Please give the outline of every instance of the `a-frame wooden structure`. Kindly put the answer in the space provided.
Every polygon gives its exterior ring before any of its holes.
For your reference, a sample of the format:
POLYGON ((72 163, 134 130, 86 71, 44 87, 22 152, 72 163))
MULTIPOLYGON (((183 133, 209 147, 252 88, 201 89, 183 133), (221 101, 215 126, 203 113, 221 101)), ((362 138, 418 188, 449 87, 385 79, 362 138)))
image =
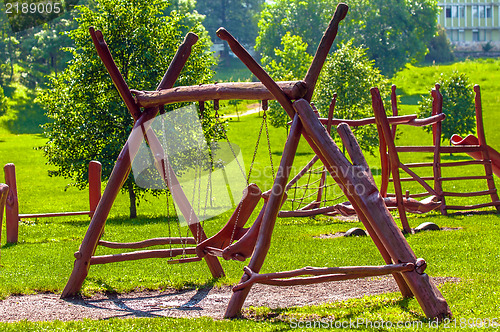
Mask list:
MULTIPOLYGON (((416 257, 387 209, 370 173, 369 168, 349 127, 342 123, 337 129, 351 157, 352 165, 338 148, 312 109, 310 102, 320 71, 336 36, 339 24, 347 14, 348 6, 340 3, 330 24, 322 39, 310 68, 303 82, 274 82, 241 45, 225 29, 219 29, 216 34, 228 43, 232 50, 262 83, 240 84, 219 84, 215 86, 174 88, 148 93, 136 93, 135 99, 129 99, 131 113, 137 119, 136 127, 145 124, 144 120, 152 118, 157 112, 157 108, 167 103, 179 101, 218 99, 276 99, 293 120, 277 174, 272 189, 262 195, 266 201, 257 219, 250 229, 243 231, 238 219, 231 218, 227 225, 237 225, 242 234, 237 242, 233 244, 217 234, 197 245, 196 252, 199 257, 218 263, 216 256, 241 260, 251 257, 241 281, 234 289, 234 293, 228 305, 225 317, 234 317, 238 315, 254 282, 281 285, 307 284, 387 274, 392 273, 404 297, 415 296, 428 318, 442 318, 452 315, 445 300, 424 271, 426 266, 425 261, 416 257), (357 267, 307 268, 270 274, 259 274, 268 252, 276 219, 284 198, 290 170, 301 136, 303 136, 347 196, 387 264, 383 266, 357 267), (145 108, 143 112, 139 112, 139 105, 145 108), (363 194, 357 192, 362 186, 363 194), (232 246, 234 250, 226 252, 232 246)), ((62 297, 75 294, 79 289, 94 258, 93 254, 102 232, 107 214, 121 182, 130 170, 130 162, 123 162, 123 156, 118 161, 109 184, 98 207, 83 243, 76 257, 75 267, 62 297)), ((235 211, 243 211, 248 194, 242 200, 235 211)), ((103 43, 101 34, 96 33, 97 42, 103 43)), ((167 80, 178 77, 167 72, 167 80)), ((259 197, 259 189, 251 195, 259 197)), ((153 151, 155 142, 149 142, 153 151)), ((159 84, 164 88, 169 85, 159 84)))

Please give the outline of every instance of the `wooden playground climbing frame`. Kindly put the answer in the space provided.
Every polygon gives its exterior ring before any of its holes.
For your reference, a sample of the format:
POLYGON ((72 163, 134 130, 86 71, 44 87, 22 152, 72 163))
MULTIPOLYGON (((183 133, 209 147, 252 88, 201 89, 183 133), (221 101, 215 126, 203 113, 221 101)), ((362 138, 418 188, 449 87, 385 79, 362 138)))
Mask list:
MULTIPOLYGON (((446 215, 448 210, 470 210, 487 207, 495 207, 500 211, 500 202, 493 178, 492 160, 489 153, 497 153, 489 149, 486 142, 482 117, 482 111, 480 89, 477 84, 474 88, 475 94, 476 130, 478 137, 476 141, 465 145, 441 146, 441 129, 445 116, 442 107, 442 96, 439 90, 440 86, 436 85, 432 90, 433 102, 432 115, 428 118, 398 123, 391 123, 386 115, 380 95, 376 88, 371 89, 373 106, 379 134, 382 174, 381 194, 385 197, 392 195, 387 193, 389 181, 394 183, 395 191, 392 197, 396 197, 397 205, 404 225, 407 217, 402 213, 405 202, 413 198, 427 197, 428 205, 438 204, 442 214, 446 215), (395 146, 394 137, 397 125, 432 126, 433 145, 427 146, 395 146), (443 182, 450 182, 465 181, 468 180, 486 180, 487 190, 472 192, 455 192, 443 190, 443 182), (443 177, 441 168, 463 167, 461 166, 484 165, 484 175, 443 177), (448 205, 445 197, 477 197, 479 196, 490 196, 491 202, 469 205, 448 205), (400 162, 399 153, 419 153, 422 152, 433 153, 433 162, 405 163, 400 162), (450 153, 465 153, 474 155, 476 160, 452 162, 443 162, 440 155, 450 153), (427 191, 413 194, 407 192, 405 196, 402 191, 402 185, 403 181, 416 181, 427 191), (429 177, 423 177, 416 175, 414 168, 431 167, 433 175, 429 177), (399 174, 400 169, 410 176, 402 179, 399 174), (433 181, 432 185, 426 181, 433 181)), ((397 110, 393 101, 393 115, 397 115, 397 110)), ((395 96, 395 86, 393 86, 393 96, 395 96)))
MULTIPOLYGON (((311 107, 310 102, 320 71, 336 36, 339 24, 347 14, 348 6, 340 3, 321 41, 304 81, 275 83, 237 41, 225 29, 219 29, 216 34, 228 43, 234 53, 262 83, 234 83, 172 88, 190 52, 190 48, 196 39, 189 34, 179 49, 156 92, 136 92, 134 97, 114 64, 101 33, 91 29, 91 34, 99 54, 135 121, 135 127, 147 132, 146 122, 155 117, 159 110, 166 102, 217 99, 276 99, 293 120, 273 186, 268 192, 260 193, 260 189, 249 186, 235 212, 237 216, 247 209, 243 214, 249 215, 257 199, 263 198, 265 203, 257 219, 250 229, 242 229, 242 219, 230 217, 227 228, 207 240, 199 223, 189 228, 193 234, 202 234, 189 241, 199 244, 195 250, 197 257, 205 259, 214 277, 222 276, 223 272, 217 257, 242 260, 251 258, 240 283, 234 288, 234 293, 228 305, 225 317, 234 317, 238 315, 254 282, 262 282, 278 285, 305 284, 386 274, 393 274, 403 296, 415 296, 427 317, 440 318, 452 315, 445 300, 424 271, 427 263, 422 259, 417 259, 386 207, 375 184, 363 155, 347 124, 340 124, 337 129, 351 157, 352 165, 337 147, 311 107), (343 190, 366 228, 387 265, 376 267, 309 268, 260 275, 259 271, 263 265, 269 249, 276 218, 286 196, 285 189, 300 137, 304 137, 330 174, 343 190), (238 241, 233 245, 227 240, 230 228, 239 230, 238 241), (225 252, 227 248, 239 244, 239 250, 225 252), (363 186, 364 195, 359 195, 355 189, 363 186), (176 92, 186 93, 182 98, 176 92)), ((130 171, 134 148, 127 141, 120 155, 80 248, 75 255, 75 266, 61 297, 72 296, 79 291, 92 264, 149 257, 166 257, 173 253, 167 249, 132 253, 124 260, 120 254, 102 258, 93 256, 103 231, 108 214, 122 183, 130 171)), ((160 170, 171 169, 156 142, 150 138, 149 144, 160 170)), ((171 194, 178 204, 182 205, 181 214, 193 212, 181 189, 171 194)), ((172 192, 175 175, 169 178, 163 170, 164 180, 172 192)))

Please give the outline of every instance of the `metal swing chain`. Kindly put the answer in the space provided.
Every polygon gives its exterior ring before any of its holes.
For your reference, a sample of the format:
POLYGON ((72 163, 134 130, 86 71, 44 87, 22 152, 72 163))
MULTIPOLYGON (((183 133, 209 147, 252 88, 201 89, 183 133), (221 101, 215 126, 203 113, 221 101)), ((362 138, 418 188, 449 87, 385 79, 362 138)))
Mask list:
MULTIPOLYGON (((260 141, 261 136, 265 120, 267 116, 265 110, 264 111, 263 116, 263 120, 261 123, 261 124, 257 140, 253 155, 247 178, 247 185, 249 182, 250 178, 253 168, 256 157, 257 151, 258 153, 258 148, 260 141)), ((267 131, 267 121, 266 123, 266 133, 267 131)))
POLYGON ((218 100, 214 100, 215 119, 216 119, 217 124, 222 130, 224 137, 227 142, 234 157, 239 167, 242 174, 246 181, 247 186, 249 184, 248 180, 246 177, 245 172, 239 161, 230 141, 229 140, 228 136, 223 124, 220 121, 220 117, 218 111, 219 107, 219 103, 218 100))
POLYGON ((275 178, 274 165, 273 163, 271 147, 270 141, 270 137, 268 129, 267 117, 266 110, 264 110, 263 117, 263 121, 265 124, 266 133, 268 149, 272 174, 273 181, 275 178))
POLYGON ((267 143, 267 144, 269 156, 273 181, 275 177, 273 158, 272 160, 272 154, 270 141, 270 137, 268 129, 267 114, 267 102, 263 101, 263 108, 262 106, 263 112, 263 120, 262 120, 257 140, 253 155, 251 164, 249 168, 249 171, 247 179, 247 183, 249 183, 250 179, 251 173, 252 172, 258 150, 258 146, 259 146, 263 128, 265 124, 267 143))
MULTIPOLYGON (((169 198, 170 190, 167 184, 170 177, 171 168, 166 166, 169 162, 168 157, 168 142, 166 138, 166 134, 165 123, 164 117, 161 117, 162 131, 162 137, 164 149, 164 153, 163 172, 165 175, 165 180, 167 200, 167 218, 168 222, 169 238, 171 239, 170 211, 169 205, 169 201, 168 196, 169 198)), ((177 220, 177 225, 179 236, 181 239, 182 256, 185 257, 186 253, 186 247, 187 241, 182 241, 183 236, 182 233, 179 220, 177 220)), ((161 115, 165 114, 165 111, 163 105, 160 108, 161 115)), ((171 250, 172 248, 172 244, 170 239, 169 244, 171 250)), ((173 258, 172 254, 172 250, 170 252, 170 259, 173 258)))

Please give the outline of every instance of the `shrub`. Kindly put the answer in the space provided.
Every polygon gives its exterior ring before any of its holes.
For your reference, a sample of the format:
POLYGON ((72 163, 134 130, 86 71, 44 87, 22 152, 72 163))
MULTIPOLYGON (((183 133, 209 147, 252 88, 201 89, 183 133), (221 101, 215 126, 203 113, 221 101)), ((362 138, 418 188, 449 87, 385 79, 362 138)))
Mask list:
MULTIPOLYGON (((453 134, 466 135, 475 131, 475 113, 473 88, 468 78, 465 74, 454 71, 448 76, 442 74, 438 82, 441 86, 440 91, 443 97, 443 111, 446 115, 446 119, 443 121, 441 137, 443 141, 449 139, 453 134)), ((419 103, 419 116, 427 117, 432 114, 432 96, 425 96, 419 103)), ((427 125, 424 129, 430 133, 431 127, 427 125)))

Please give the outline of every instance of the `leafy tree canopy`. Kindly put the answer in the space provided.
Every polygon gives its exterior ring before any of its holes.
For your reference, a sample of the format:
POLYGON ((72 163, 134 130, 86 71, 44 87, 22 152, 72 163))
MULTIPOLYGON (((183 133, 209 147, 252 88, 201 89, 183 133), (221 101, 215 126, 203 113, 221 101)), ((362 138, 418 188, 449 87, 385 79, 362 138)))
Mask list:
MULTIPOLYGON (((368 59, 367 50, 361 47, 353 47, 353 42, 342 43, 335 52, 329 55, 319 79, 313 99, 316 106, 323 117, 328 115, 329 105, 334 93, 337 93, 337 100, 334 112, 334 118, 349 119, 357 119, 373 116, 370 91, 370 87, 379 87, 383 100, 389 100, 390 88, 387 80, 374 65, 374 61, 368 59)), ((273 59, 266 67, 275 79, 286 80, 292 80, 303 78, 311 61, 311 56, 306 53, 307 45, 299 37, 286 34, 282 41, 283 49, 275 49, 276 54, 280 56, 278 62, 273 59)), ((378 143, 378 135, 375 126, 354 127, 353 130, 363 150, 373 152, 374 148, 378 143)), ((285 112, 277 104, 272 104, 268 114, 271 123, 275 126, 285 126, 289 119, 285 112)), ((386 109, 390 110, 390 105, 386 105, 386 109)))
MULTIPOLYGON (((76 47, 68 49, 73 57, 68 66, 57 78, 52 77, 49 89, 43 91, 39 97, 51 121, 43 126, 48 141, 43 149, 49 163, 57 168, 50 174, 74 179, 76 185, 81 188, 87 184, 87 165, 90 160, 99 160, 103 165, 103 178, 108 179, 115 161, 133 126, 133 120, 121 99, 95 50, 88 31, 91 25, 102 31, 115 61, 125 79, 131 88, 142 90, 154 90, 162 77, 187 31, 191 30, 199 35, 200 39, 193 49, 192 54, 177 83, 184 85, 208 83, 213 74, 211 68, 215 62, 209 51, 210 39, 199 21, 190 26, 181 24, 190 20, 176 10, 165 16, 168 3, 161 0, 146 1, 138 0, 97 0, 88 7, 78 6, 78 28, 69 33, 76 47)), ((123 187, 128 190, 131 200, 131 217, 135 216, 135 196, 137 192, 131 175, 123 187)), ((210 121, 206 115, 204 121, 210 121)))
MULTIPOLYGON (((266 65, 266 69, 275 81, 285 81, 302 79, 305 75, 312 60, 312 56, 306 52, 308 45, 304 42, 300 36, 293 36, 288 32, 281 38, 281 44, 282 48, 276 48, 274 52, 275 58, 265 57, 261 60, 266 65)), ((269 110, 267 112, 271 124, 276 127, 285 127, 290 118, 276 101, 271 101, 269 110)))
POLYGON ((428 45, 429 52, 425 56, 425 61, 430 62, 442 63, 451 62, 455 60, 455 56, 453 52, 453 48, 447 36, 445 28, 439 25, 438 27, 437 35, 433 37, 430 41, 428 45))
MULTIPOLYGON (((455 71, 448 75, 442 74, 438 81, 440 85, 440 89, 443 99, 443 113, 447 116, 442 123, 442 133, 441 137, 443 141, 449 140, 453 134, 464 135, 475 132, 475 112, 473 87, 468 78, 465 74, 455 71)), ((432 103, 433 99, 430 95, 422 98, 419 104, 419 116, 424 117, 432 116, 432 103)), ((433 129, 429 126, 423 128, 428 132, 433 129)))
MULTIPOLYGON (((213 40, 219 40, 215 33, 219 27, 224 27, 232 34, 237 37, 240 43, 248 45, 253 45, 257 34, 257 24, 262 4, 265 2, 263 0, 196 0, 196 8, 199 13, 206 16, 203 23, 213 40)), ((227 47, 226 42, 223 47, 227 47)))
MULTIPOLYGON (((373 113, 370 90, 371 87, 378 87, 383 100, 389 101, 390 87, 388 80, 381 74, 379 69, 375 67, 374 61, 368 59, 367 49, 354 46, 352 40, 346 43, 341 43, 336 51, 329 56, 319 80, 313 99, 323 118, 328 116, 329 105, 334 94, 337 93, 337 97, 333 117, 343 119, 356 119, 372 117, 373 113)), ((372 153, 379 142, 377 130, 373 125, 352 128, 360 146, 363 150, 372 153)), ((390 111, 390 102, 385 107, 390 111)))
MULTIPOLYGON (((368 48, 367 55, 385 75, 392 75, 409 62, 421 60, 427 51, 427 43, 435 34, 438 7, 436 2, 431 0, 350 0, 346 2, 350 8, 349 12, 339 31, 338 40, 353 40, 354 45, 368 48)), ((312 0, 307 2, 299 0, 278 0, 265 6, 259 22, 259 34, 256 40, 256 48, 264 56, 275 57, 273 50, 280 44, 280 38, 287 32, 300 36, 308 43, 308 54, 313 54, 325 29, 335 10, 337 2, 332 0, 312 0)))

